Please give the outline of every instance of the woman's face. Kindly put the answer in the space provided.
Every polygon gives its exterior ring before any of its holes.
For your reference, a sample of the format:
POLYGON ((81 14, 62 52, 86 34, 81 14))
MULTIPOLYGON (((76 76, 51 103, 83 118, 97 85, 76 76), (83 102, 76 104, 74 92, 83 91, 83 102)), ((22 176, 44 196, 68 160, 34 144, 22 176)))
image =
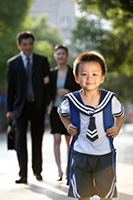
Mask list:
POLYGON ((65 49, 59 49, 54 52, 54 57, 57 63, 60 64, 66 64, 68 56, 68 54, 65 49))

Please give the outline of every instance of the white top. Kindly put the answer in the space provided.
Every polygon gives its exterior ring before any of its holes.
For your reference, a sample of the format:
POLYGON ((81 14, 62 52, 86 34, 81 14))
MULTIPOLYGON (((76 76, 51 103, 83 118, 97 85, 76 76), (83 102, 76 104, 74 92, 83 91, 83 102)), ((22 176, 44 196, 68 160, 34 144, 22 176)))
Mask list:
MULTIPOLYGON (((103 155, 108 153, 111 152, 111 151, 108 138, 107 137, 104 129, 103 120, 103 113, 102 111, 94 114, 96 127, 97 127, 98 139, 93 142, 92 142, 86 138, 86 135, 90 119, 90 117, 84 114, 80 113, 80 121, 81 119, 80 126, 80 133, 77 140, 75 141, 74 146, 74 150, 78 152, 87 154, 92 155, 103 155)), ((113 115, 117 114, 116 115, 121 112, 121 117, 124 113, 124 110, 121 104, 117 99, 115 96, 113 96, 112 101, 112 113, 113 115)), ((59 108, 58 107, 58 112, 64 116, 66 115, 66 116, 70 115, 69 100, 67 99, 65 99, 61 104, 59 108)))

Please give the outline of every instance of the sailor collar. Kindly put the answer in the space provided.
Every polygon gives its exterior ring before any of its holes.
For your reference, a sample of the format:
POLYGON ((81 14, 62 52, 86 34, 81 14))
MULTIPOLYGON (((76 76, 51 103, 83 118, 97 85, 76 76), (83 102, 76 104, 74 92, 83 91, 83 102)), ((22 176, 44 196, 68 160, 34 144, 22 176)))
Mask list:
POLYGON ((84 105, 84 104, 82 100, 80 93, 81 90, 65 95, 66 99, 67 97, 68 99, 78 111, 84 113, 86 115, 92 116, 93 115, 100 112, 101 111, 106 107, 112 98, 115 94, 113 92, 101 89, 100 88, 101 94, 100 101, 97 107, 96 108, 92 108, 94 107, 84 105))

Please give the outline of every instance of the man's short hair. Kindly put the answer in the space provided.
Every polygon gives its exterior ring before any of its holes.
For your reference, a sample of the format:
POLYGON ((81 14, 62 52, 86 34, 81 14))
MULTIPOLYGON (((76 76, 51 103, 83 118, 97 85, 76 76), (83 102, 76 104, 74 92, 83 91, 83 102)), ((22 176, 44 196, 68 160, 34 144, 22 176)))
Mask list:
POLYGON ((23 39, 32 38, 34 42, 35 38, 34 36, 31 32, 27 31, 23 31, 23 32, 18 33, 17 37, 17 41, 20 45, 22 40, 23 39))

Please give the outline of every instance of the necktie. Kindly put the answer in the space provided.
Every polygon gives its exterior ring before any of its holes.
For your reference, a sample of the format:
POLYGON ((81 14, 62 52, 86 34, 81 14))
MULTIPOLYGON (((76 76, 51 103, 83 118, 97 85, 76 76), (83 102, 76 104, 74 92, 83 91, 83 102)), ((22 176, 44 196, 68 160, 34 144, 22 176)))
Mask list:
POLYGON ((88 128, 86 137, 91 141, 94 142, 97 138, 98 140, 98 136, 96 127, 95 122, 95 117, 90 116, 90 122, 88 128))
POLYGON ((31 66, 29 65, 31 65, 30 62, 30 58, 28 56, 26 59, 27 61, 26 68, 28 79, 29 77, 29 75, 31 66))
POLYGON ((34 97, 34 95, 32 83, 32 66, 30 62, 30 58, 28 56, 27 58, 27 63, 26 68, 28 80, 27 83, 27 95, 26 99, 30 102, 33 101, 34 97))

